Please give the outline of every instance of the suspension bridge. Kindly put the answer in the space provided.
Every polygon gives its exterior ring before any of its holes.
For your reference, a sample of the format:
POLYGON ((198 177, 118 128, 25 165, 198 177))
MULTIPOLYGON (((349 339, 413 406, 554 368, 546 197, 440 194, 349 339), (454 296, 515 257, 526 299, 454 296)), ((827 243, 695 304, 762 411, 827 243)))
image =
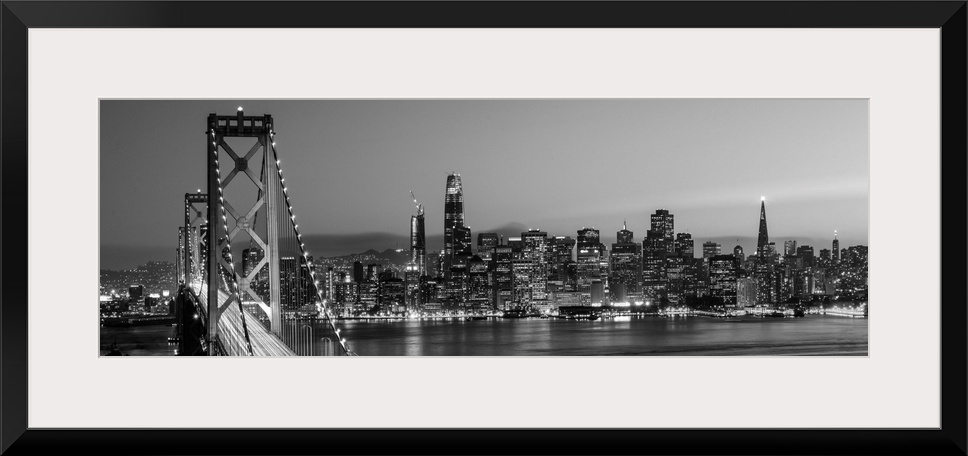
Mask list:
POLYGON ((235 115, 209 114, 205 132, 206 146, 207 192, 186 193, 184 223, 179 228, 177 272, 179 287, 176 299, 178 355, 239 356, 308 356, 353 355, 328 305, 330 298, 321 283, 302 238, 276 146, 276 136, 272 115, 245 116, 241 106, 235 115))

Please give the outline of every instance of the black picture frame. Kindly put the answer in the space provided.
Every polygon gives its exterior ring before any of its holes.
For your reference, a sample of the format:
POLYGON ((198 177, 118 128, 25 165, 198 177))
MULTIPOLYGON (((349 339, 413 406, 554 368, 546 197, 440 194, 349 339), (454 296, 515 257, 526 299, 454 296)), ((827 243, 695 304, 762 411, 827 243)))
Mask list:
POLYGON ((238 454, 302 454, 449 453, 500 454, 517 453, 608 454, 966 454, 966 310, 964 288, 966 276, 966 193, 966 0, 952 1, 811 1, 565 2, 303 2, 299 1, 195 2, 157 1, 1 1, 2 46, 0 92, 2 216, 0 328, 0 451, 4 454, 238 454), (139 27, 449 27, 666 27, 941 28, 941 238, 951 241, 939 246, 942 262, 941 428, 937 429, 748 429, 596 429, 375 429, 279 430, 220 429, 121 430, 39 429, 27 427, 27 242, 27 30, 32 28, 139 27))

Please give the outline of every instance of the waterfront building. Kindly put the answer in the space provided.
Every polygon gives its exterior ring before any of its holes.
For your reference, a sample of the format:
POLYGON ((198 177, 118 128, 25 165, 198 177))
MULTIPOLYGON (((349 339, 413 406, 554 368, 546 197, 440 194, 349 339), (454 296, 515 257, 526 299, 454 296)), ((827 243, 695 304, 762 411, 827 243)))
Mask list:
POLYGON ((404 280, 396 277, 389 277, 385 276, 378 282, 378 301, 381 311, 390 314, 399 314, 405 312, 406 308, 406 286, 404 280))
POLYGON ((736 307, 751 307, 756 305, 757 299, 757 287, 756 283, 753 279, 740 277, 742 278, 737 278, 736 285, 736 307))
POLYGON ((420 292, 421 310, 425 313, 433 315, 432 314, 439 312, 441 308, 439 296, 440 292, 439 282, 436 277, 424 276, 420 278, 420 292))
POLYGON ((599 279, 595 279, 597 280, 593 280, 590 286, 590 304, 597 307, 601 306, 605 304, 605 285, 603 281, 599 279))
POLYGON ((736 303, 737 287, 737 273, 735 263, 735 259, 733 255, 717 255, 709 258, 710 278, 710 283, 709 288, 710 296, 722 299, 724 305, 728 307, 735 307, 736 303))

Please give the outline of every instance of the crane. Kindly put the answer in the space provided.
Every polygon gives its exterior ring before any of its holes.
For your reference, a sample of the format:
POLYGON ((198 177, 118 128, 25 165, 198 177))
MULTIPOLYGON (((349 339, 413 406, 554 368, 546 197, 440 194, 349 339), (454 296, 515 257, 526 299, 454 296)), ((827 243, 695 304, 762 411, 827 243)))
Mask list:
POLYGON ((417 209, 418 213, 418 215, 422 215, 424 214, 423 207, 417 200, 412 190, 410 192, 414 203, 417 209))

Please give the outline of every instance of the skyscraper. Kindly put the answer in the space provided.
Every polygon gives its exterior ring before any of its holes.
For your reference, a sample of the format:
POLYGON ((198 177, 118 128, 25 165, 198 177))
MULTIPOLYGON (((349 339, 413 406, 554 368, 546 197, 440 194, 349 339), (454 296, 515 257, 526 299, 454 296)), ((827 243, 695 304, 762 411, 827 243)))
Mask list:
POLYGON ((745 255, 742 246, 736 245, 733 250, 733 254, 735 259, 736 259, 737 265, 741 267, 745 261, 745 255))
POLYGON ((708 241, 703 243, 703 258, 708 259, 714 256, 721 255, 721 244, 712 241, 708 241))
POLYGON ((612 251, 609 258, 611 275, 610 282, 610 291, 612 302, 629 302, 629 295, 639 296, 642 272, 641 245, 634 242, 632 232, 628 230, 623 222, 623 229, 617 232, 617 243, 612 244, 612 251))
POLYGON ((734 255, 716 255, 709 258, 710 280, 709 290, 712 297, 721 298, 724 306, 731 307, 736 306, 737 282, 737 274, 734 255))
POLYGON ((674 216, 664 209, 658 209, 650 217, 650 228, 643 243, 643 270, 642 291, 647 298, 655 301, 660 299, 666 294, 667 280, 667 258, 675 253, 674 222, 674 216))
POLYGON ((584 228, 577 231, 577 263, 578 277, 577 290, 583 294, 583 300, 586 292, 590 300, 590 294, 592 282, 601 278, 601 269, 600 260, 605 246, 600 241, 600 234, 599 230, 592 228, 584 228))
POLYGON ((839 241, 837 238, 837 232, 835 229, 834 238, 832 245, 832 252, 831 250, 832 257, 832 261, 835 265, 840 263, 840 256, 841 254, 839 246, 839 241))
POLYGON ((482 259, 489 261, 492 255, 494 249, 498 244, 498 233, 479 233, 477 239, 477 250, 482 259))
POLYGON ((522 243, 523 241, 522 258, 531 262, 531 267, 527 279, 530 292, 530 300, 542 300, 547 298, 547 286, 549 266, 551 253, 549 247, 547 233, 538 229, 530 229, 529 231, 521 233, 522 243))
POLYGON ((459 228, 464 226, 464 204, 461 179, 459 174, 452 173, 447 177, 445 195, 444 220, 444 234, 443 271, 445 276, 449 276, 452 263, 455 252, 455 238, 454 234, 455 228, 459 228))
POLYGON ((669 213, 669 211, 664 209, 658 209, 650 216, 651 227, 651 231, 655 232, 656 237, 661 238, 661 246, 665 253, 670 254, 674 252, 675 243, 674 238, 674 215, 669 213))
POLYGON ((769 241, 765 208, 765 197, 761 197, 761 210, 759 224, 759 228, 757 246, 757 255, 761 256, 766 256, 768 248, 769 241))
POLYGON ((569 267, 574 267, 573 253, 576 243, 574 239, 569 236, 557 236, 550 239, 552 252, 551 269, 549 273, 549 278, 555 285, 558 291, 574 291, 576 285, 569 275, 569 267))
POLYGON ((690 233, 677 233, 675 244, 675 253, 680 256, 690 259, 694 259, 694 242, 690 233))
POLYGON ((427 275, 426 256, 425 223, 423 205, 418 205, 418 214, 411 216, 410 231, 410 262, 419 276, 427 275))

